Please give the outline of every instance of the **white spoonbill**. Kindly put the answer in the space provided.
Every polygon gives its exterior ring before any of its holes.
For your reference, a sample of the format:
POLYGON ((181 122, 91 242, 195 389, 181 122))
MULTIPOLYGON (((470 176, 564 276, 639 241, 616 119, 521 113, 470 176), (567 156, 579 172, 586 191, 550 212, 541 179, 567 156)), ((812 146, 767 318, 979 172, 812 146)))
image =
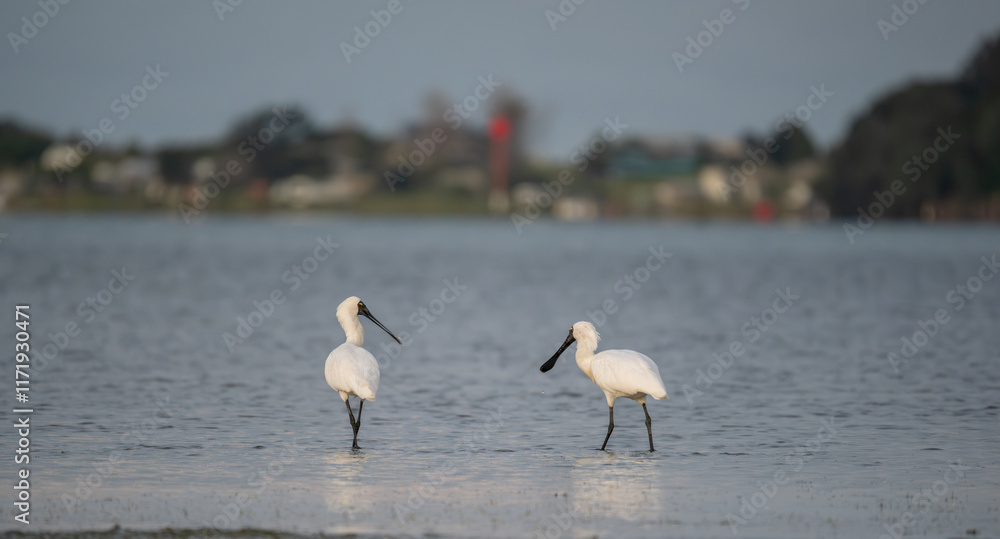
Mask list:
POLYGON ((328 356, 325 366, 325 377, 330 387, 337 391, 347 407, 354 436, 352 449, 359 449, 357 438, 361 423, 362 406, 365 400, 375 400, 380 380, 380 373, 378 363, 373 355, 362 347, 364 342, 364 330, 357 316, 364 315, 385 331, 401 345, 400 340, 373 316, 364 303, 357 296, 350 296, 337 307, 336 316, 346 335, 346 342, 335 349, 328 356), (360 402, 356 421, 348 399, 352 395, 358 397, 360 402))
POLYGON ((575 341, 577 342, 576 361, 580 369, 605 393, 609 409, 609 422, 607 435, 600 450, 604 450, 614 428, 613 413, 614 402, 619 397, 625 397, 636 401, 642 405, 645 415, 645 423, 648 431, 650 451, 654 451, 650 417, 646 405, 646 397, 650 396, 657 400, 669 398, 655 362, 645 355, 631 350, 607 350, 595 355, 600 336, 592 324, 581 320, 572 326, 565 341, 557 351, 540 369, 543 373, 553 368, 560 355, 575 341))

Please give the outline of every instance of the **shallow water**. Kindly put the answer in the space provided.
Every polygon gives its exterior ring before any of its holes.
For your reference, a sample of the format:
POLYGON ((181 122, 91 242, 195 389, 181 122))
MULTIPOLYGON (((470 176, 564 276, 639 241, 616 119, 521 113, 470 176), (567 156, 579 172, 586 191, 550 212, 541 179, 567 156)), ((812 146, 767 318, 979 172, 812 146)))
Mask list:
MULTIPOLYGON (((213 535, 217 528, 261 533, 556 537, 734 537, 797 537, 878 537, 907 514, 904 533, 927 538, 1000 535, 1000 414, 1000 278, 988 281, 957 310, 947 293, 979 272, 983 256, 1000 255, 998 228, 878 224, 852 245, 839 227, 666 224, 531 224, 519 235, 509 221, 359 219, 221 218, 190 225, 158 217, 2 217, 0 304, 10 325, 14 303, 30 303, 33 347, 62 343, 65 349, 32 359, 31 525, 17 524, 9 488, 0 501, 3 529, 23 531, 144 530, 159 536, 213 535), (544 376, 537 368, 560 346, 571 323, 590 318, 604 305, 601 348, 634 348, 657 360, 671 399, 649 403, 657 452, 648 453, 641 406, 620 400, 608 453, 597 451, 607 429, 604 396, 573 363, 573 348, 544 376), (384 363, 378 400, 366 404, 356 453, 343 404, 322 378, 325 357, 344 337, 333 315, 339 301, 357 294, 408 346, 392 350, 389 337, 365 320, 366 346, 384 363), (941 308, 950 319, 896 373, 887 357, 941 308), (108 306, 77 308, 107 286, 114 270, 135 276, 119 294, 103 292, 108 306), (238 335, 238 316, 260 324, 231 352, 223 335, 238 335), (326 254, 316 237, 339 244, 327 260, 312 264, 307 257, 326 254), (796 296, 782 313, 770 312, 778 291, 796 296), (649 255, 660 246, 672 256, 657 270, 649 255), (743 354, 721 363, 712 358, 735 345, 743 354), (276 289, 285 300, 270 313, 265 301, 276 289), (753 316, 768 327, 751 343, 753 316), (81 327, 77 336, 57 335, 72 321, 81 327)), ((3 481, 13 484, 15 432, 0 428, 3 481)))

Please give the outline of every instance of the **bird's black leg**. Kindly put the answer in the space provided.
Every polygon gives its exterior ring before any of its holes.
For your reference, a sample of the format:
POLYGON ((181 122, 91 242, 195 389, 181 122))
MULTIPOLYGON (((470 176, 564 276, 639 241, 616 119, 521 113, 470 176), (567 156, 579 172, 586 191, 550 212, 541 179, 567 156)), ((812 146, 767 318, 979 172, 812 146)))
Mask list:
POLYGON ((354 434, 353 449, 361 449, 358 445, 357 440, 358 433, 360 429, 361 423, 361 417, 363 406, 364 401, 362 398, 359 405, 359 411, 356 422, 354 425, 354 434))
MULTIPOLYGON (((349 414, 350 423, 355 434, 355 440, 354 444, 356 448, 356 440, 357 428, 355 419, 348 399, 344 401, 347 407, 349 414)), ((360 409, 359 412, 360 414, 360 409)))
POLYGON ((651 419, 647 409, 645 403, 641 403, 645 414, 645 423, 647 428, 649 440, 650 452, 654 452, 655 450, 653 445, 653 441, 651 427, 651 419))
POLYGON ((609 422, 607 434, 603 444, 601 448, 602 451, 605 450, 606 445, 610 437, 614 427, 613 418, 613 406, 609 406, 609 422))

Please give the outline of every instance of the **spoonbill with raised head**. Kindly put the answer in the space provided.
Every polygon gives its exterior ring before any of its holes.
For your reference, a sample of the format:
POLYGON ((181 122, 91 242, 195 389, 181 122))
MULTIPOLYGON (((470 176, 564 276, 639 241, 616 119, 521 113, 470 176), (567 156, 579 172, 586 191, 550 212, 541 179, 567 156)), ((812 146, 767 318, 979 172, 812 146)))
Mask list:
POLYGON ((380 374, 378 362, 373 355, 362 347, 364 342, 364 331, 358 317, 362 315, 368 318, 391 336, 397 343, 402 344, 398 338, 374 317, 365 304, 355 295, 343 301, 337 308, 336 316, 346 335, 346 342, 335 349, 328 356, 325 366, 325 377, 330 387, 337 391, 347 407, 354 437, 352 449, 359 449, 357 440, 361 422, 362 407, 365 400, 375 400, 380 380, 380 374), (357 419, 355 419, 349 400, 352 395, 360 398, 357 419))
POLYGON ((609 409, 609 422, 607 434, 601 449, 605 449, 614 427, 613 407, 616 399, 622 397, 634 400, 642 405, 645 415, 645 422, 648 432, 650 452, 655 451, 653 441, 651 426, 651 419, 646 406, 646 397, 649 396, 657 400, 668 398, 659 370, 655 362, 645 355, 631 350, 607 350, 595 355, 600 336, 592 324, 581 320, 572 326, 565 341, 553 356, 540 367, 541 372, 546 372, 552 369, 560 356, 573 342, 577 342, 576 361, 580 369, 605 393, 609 409))

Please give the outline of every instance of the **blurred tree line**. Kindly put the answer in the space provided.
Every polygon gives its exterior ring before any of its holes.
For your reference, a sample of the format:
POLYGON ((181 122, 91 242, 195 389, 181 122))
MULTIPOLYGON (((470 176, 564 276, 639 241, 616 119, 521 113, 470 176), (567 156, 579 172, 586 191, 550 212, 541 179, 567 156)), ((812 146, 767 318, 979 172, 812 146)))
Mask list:
POLYGON ((885 192, 895 180, 902 180, 906 191, 886 207, 885 216, 901 218, 928 217, 972 218, 996 217, 996 209, 985 210, 997 205, 1000 197, 1000 35, 985 43, 955 80, 928 82, 914 82, 882 98, 853 122, 845 139, 829 152, 821 193, 829 205, 834 216, 857 216, 859 207, 866 208, 872 203, 874 191, 885 192), (944 151, 942 141, 932 150, 941 133, 940 129, 958 136, 944 151))
MULTIPOLYGON (((985 42, 953 80, 914 81, 880 98, 853 121, 845 138, 823 156, 806 132, 794 126, 790 134, 770 133, 780 143, 770 158, 772 164, 787 168, 818 156, 824 170, 815 193, 835 217, 853 217, 883 197, 876 197, 902 182, 903 192, 892 196, 883 213, 889 218, 1000 219, 1000 35, 985 42), (943 132, 955 133, 955 140, 944 147, 940 142, 943 132)), ((13 170, 23 177, 28 188, 43 184, 65 190, 72 183, 87 186, 94 162, 137 154, 153 160, 167 188, 190 186, 234 161, 241 166, 232 178, 233 185, 269 185, 295 174, 323 178, 360 171, 377 175, 397 168, 400 157, 414 154, 414 140, 425 139, 432 128, 441 128, 448 136, 447 142, 421 158, 427 161, 400 189, 421 190, 432 184, 428 179, 447 166, 452 170, 445 187, 469 180, 468 169, 485 170, 489 143, 481 126, 451 126, 446 115, 451 103, 445 96, 429 99, 427 117, 392 139, 379 138, 351 121, 331 128, 319 128, 301 107, 264 107, 237 120, 221 140, 177 145, 142 151, 134 146, 123 148, 102 148, 84 157, 65 183, 55 182, 51 169, 39 165, 49 146, 76 146, 80 135, 54 138, 43 131, 0 119, 0 173, 13 170)), ((501 90, 490 102, 493 114, 503 114, 512 121, 510 185, 526 182, 541 184, 555 168, 532 165, 527 158, 529 143, 528 121, 537 122, 536 114, 522 100, 501 90)), ((609 184, 602 180, 614 151, 597 154, 587 166, 594 180, 585 189, 598 192, 609 184)), ((747 134, 741 141, 747 150, 761 148, 767 137, 747 134)), ((712 153, 708 147, 697 150, 697 163, 712 162, 712 153)), ((374 188, 386 190, 385 183, 377 181, 374 188)))

